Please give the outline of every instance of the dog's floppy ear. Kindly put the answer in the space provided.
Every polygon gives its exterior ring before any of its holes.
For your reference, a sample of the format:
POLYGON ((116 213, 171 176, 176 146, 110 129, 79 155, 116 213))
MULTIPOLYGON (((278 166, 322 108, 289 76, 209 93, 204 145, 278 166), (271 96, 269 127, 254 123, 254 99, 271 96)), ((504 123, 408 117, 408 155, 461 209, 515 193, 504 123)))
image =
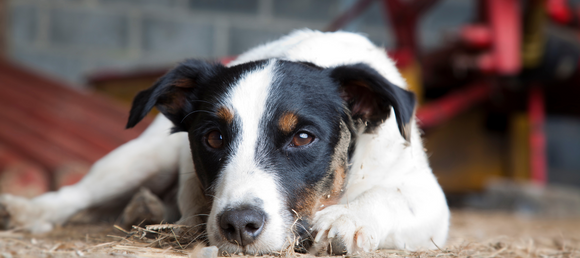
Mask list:
POLYGON ((367 65, 363 64, 354 64, 332 68, 331 77, 336 80, 341 84, 341 96, 346 102, 354 120, 361 119, 367 126, 367 130, 371 131, 387 119, 390 113, 390 107, 394 108, 396 118, 400 133, 408 142, 410 138, 410 122, 414 114, 415 102, 416 104, 415 96, 412 92, 405 90, 393 84, 375 70, 367 65))
POLYGON ((183 118, 188 114, 194 110, 194 102, 196 98, 195 94, 199 85, 215 74, 216 70, 223 67, 221 64, 211 63, 194 59, 183 62, 156 81, 154 85, 148 89, 140 92, 134 98, 126 128, 131 128, 141 121, 154 106, 170 120, 175 126, 173 132, 187 130, 181 124, 183 118))

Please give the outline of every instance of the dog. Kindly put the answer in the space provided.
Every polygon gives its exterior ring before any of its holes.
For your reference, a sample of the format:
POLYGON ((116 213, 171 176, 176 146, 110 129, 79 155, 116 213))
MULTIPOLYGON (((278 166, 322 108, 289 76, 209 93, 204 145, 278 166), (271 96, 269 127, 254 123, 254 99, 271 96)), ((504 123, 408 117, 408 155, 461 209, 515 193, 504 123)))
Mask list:
POLYGON ((437 248, 445 243, 449 226, 449 211, 444 194, 431 170, 414 117, 415 95, 407 90, 405 82, 383 49, 375 46, 364 36, 347 32, 327 33, 303 29, 248 51, 227 65, 197 60, 184 61, 162 77, 150 88, 135 96, 126 128, 135 127, 155 106, 161 113, 140 137, 123 145, 95 163, 88 174, 78 183, 30 200, 8 195, 0 196, 5 216, 5 226, 37 232, 45 232, 66 221, 77 212, 127 195, 144 185, 156 192, 169 187, 174 177, 178 177, 177 202, 181 216, 177 223, 191 226, 204 225, 209 243, 228 253, 266 254, 289 248, 317 251, 332 245, 348 254, 385 248, 413 250, 437 248))

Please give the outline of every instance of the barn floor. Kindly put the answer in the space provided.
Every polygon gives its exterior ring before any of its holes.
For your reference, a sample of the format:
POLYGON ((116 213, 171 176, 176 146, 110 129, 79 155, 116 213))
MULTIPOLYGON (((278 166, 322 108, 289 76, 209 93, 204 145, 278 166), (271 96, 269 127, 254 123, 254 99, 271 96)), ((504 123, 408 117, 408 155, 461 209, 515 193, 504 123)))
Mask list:
MULTIPOLYGON (((555 219, 543 218, 535 218, 497 212, 490 212, 455 210, 452 216, 452 223, 448 243, 439 250, 420 252, 411 252, 388 250, 377 251, 376 253, 366 254, 360 257, 580 257, 580 218, 555 219)), ((191 253, 192 245, 183 250, 179 246, 161 242, 161 247, 151 247, 159 246, 159 242, 153 243, 148 243, 133 237, 126 238, 127 234, 109 225, 67 225, 47 234, 35 235, 17 232, 0 232, 0 258, 15 257, 179 257, 187 257, 191 253)), ((311 255, 296 255, 300 257, 307 257, 311 255)))

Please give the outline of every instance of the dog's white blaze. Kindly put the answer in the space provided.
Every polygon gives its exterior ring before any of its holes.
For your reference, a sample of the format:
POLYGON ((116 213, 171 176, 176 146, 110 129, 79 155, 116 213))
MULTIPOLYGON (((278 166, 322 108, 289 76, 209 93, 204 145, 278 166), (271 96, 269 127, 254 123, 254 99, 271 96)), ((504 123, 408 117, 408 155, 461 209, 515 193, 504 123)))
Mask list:
POLYGON ((243 76, 227 95, 226 99, 221 101, 226 105, 233 108, 236 118, 240 123, 240 131, 232 145, 233 150, 229 161, 217 180, 214 199, 208 223, 208 234, 211 244, 217 244, 224 250, 231 252, 240 251, 237 246, 224 242, 219 232, 219 223, 216 217, 227 208, 235 208, 240 205, 260 205, 268 218, 260 235, 253 244, 247 247, 245 251, 252 253, 257 252, 261 253, 281 249, 286 241, 287 229, 287 218, 283 217, 283 205, 274 174, 259 168, 256 162, 260 154, 256 153, 257 145, 264 133, 260 131, 260 122, 265 115, 266 102, 273 80, 275 62, 271 61, 264 67, 248 73, 243 76))

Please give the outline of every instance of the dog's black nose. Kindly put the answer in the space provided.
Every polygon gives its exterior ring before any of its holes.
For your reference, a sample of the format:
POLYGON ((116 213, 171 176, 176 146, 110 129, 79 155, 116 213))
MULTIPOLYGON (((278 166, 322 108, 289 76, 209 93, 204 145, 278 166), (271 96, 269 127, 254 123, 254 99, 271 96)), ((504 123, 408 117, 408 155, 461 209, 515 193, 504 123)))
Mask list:
POLYGON ((265 217, 262 212, 256 210, 251 208, 240 208, 226 211, 220 216, 220 227, 224 236, 229 241, 240 246, 246 246, 250 244, 258 237, 262 230, 265 222, 265 217))

